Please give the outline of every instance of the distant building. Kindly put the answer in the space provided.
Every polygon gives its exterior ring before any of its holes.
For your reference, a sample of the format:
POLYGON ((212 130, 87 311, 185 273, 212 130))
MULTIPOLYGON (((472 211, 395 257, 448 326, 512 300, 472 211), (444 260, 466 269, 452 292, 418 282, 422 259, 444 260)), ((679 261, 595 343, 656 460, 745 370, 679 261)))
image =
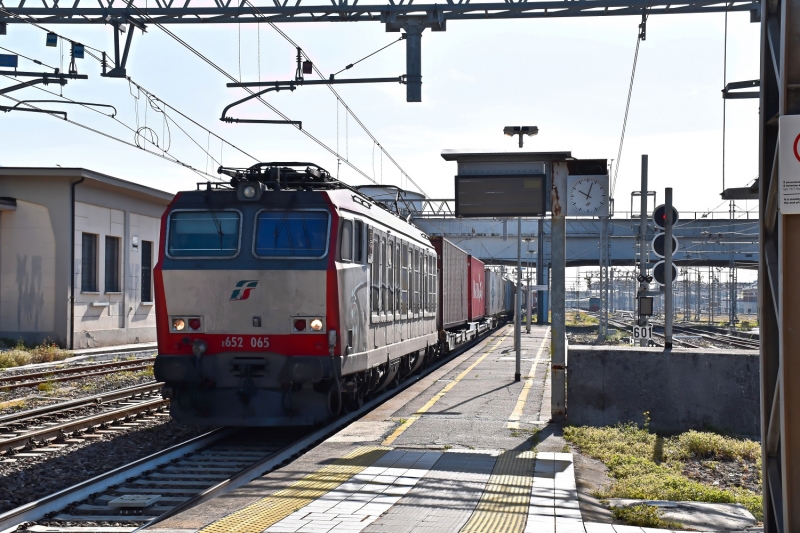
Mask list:
POLYGON ((52 168, 0 167, 0 337, 35 342, 49 339, 64 347, 75 349, 156 341, 153 271, 158 255, 160 219, 173 194, 147 187, 81 168, 52 168))

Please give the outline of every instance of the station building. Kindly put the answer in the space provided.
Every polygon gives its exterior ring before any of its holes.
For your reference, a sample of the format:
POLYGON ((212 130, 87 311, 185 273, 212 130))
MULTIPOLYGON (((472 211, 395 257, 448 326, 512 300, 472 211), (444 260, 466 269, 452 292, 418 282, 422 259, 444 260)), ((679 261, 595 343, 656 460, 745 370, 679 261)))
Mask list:
POLYGON ((153 271, 158 255, 161 216, 175 195, 82 168, 0 167, 0 338, 30 342, 53 341, 63 347, 74 349, 152 342, 156 341, 153 271))

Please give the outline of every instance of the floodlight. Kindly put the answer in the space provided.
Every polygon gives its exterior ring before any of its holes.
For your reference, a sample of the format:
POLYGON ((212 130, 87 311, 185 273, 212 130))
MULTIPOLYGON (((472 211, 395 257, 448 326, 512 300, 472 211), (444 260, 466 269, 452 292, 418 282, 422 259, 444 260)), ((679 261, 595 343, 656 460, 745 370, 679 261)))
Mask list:
POLYGON ((505 136, 512 136, 519 135, 519 147, 522 148, 523 146, 523 135, 530 136, 537 135, 539 130, 537 126, 507 126, 503 129, 505 136))

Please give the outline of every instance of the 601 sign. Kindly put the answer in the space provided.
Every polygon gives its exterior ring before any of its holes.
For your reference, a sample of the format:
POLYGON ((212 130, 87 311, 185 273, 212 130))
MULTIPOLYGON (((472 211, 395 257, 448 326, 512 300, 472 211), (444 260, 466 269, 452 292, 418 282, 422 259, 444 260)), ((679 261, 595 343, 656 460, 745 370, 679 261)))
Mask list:
POLYGON ((652 325, 638 326, 640 325, 633 325, 633 341, 639 341, 644 340, 651 341, 653 337, 652 325))

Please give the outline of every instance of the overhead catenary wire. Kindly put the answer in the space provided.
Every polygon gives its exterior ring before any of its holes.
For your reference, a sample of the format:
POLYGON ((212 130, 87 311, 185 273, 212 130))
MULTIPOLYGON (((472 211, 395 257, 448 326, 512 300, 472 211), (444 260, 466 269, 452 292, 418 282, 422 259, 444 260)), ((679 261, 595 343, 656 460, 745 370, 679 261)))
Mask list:
MULTIPOLYGON (((79 127, 107 138, 129 146, 135 148, 142 150, 150 154, 179 165, 194 172, 207 180, 213 179, 217 180, 221 179, 218 176, 210 175, 186 163, 171 155, 169 156, 140 147, 135 144, 115 136, 70 119, 58 117, 59 119, 79 127)), ((0 95, 0 96, 21 104, 33 109, 42 110, 31 104, 5 94, 0 95)))
POLYGON ((617 158, 617 163, 613 179, 611 184, 609 197, 613 197, 620 167, 622 151, 623 147, 632 96, 640 46, 644 36, 645 25, 649 16, 648 12, 650 5, 648 5, 644 12, 642 24, 639 27, 639 31, 637 35, 636 43, 631 74, 630 79, 624 116, 617 158))
MULTIPOLYGON (((232 82, 237 83, 240 82, 225 70, 163 25, 150 17, 135 6, 131 6, 144 18, 171 37, 232 82)), ((328 146, 322 141, 305 129, 300 128, 299 125, 294 125, 299 131, 335 157, 341 158, 340 154, 328 146)), ((290 121, 289 117, 279 110, 260 96, 255 98, 274 112, 284 120, 290 121)), ((372 179, 367 174, 347 160, 344 160, 345 164, 372 183, 372 179)), ((243 88, 252 95, 256 93, 249 88, 243 88)))
MULTIPOLYGON (((167 107, 196 126, 204 130, 215 137, 220 140, 221 144, 227 144, 239 152, 257 162, 261 160, 213 132, 173 106, 162 100, 129 77, 127 77, 129 84, 133 84, 139 90, 147 95, 150 105, 155 101, 167 107)), ((199 148, 210 155, 184 128, 173 119, 168 116, 163 110, 159 110, 163 115, 175 125, 199 148)), ((98 110, 75 101, 63 96, 63 86, 60 87, 60 94, 57 94, 38 86, 33 87, 37 89, 62 98, 72 103, 78 104, 99 113, 98 110)), ((26 18, 21 17, 6 10, 0 6, 0 11, 14 16, 22 21, 32 25, 43 31, 51 32, 48 29, 26 18)), ((94 50, 101 54, 106 52, 90 46, 84 45, 87 54, 102 64, 103 60, 88 50, 94 50)), ((139 134, 116 117, 110 117, 120 124, 132 131, 135 135, 139 134)), ((56 33, 61 40, 61 44, 65 40, 75 43, 72 39, 56 33)), ((47 66, 35 59, 19 54, 27 59, 47 66)), ((221 179, 216 176, 211 176, 215 179, 221 179)), ((12 53, 17 53, 7 49, 3 48, 12 53)), ((182 167, 188 165, 181 163, 182 167)), ((211 156, 212 160, 217 160, 211 156)), ((221 165, 221 160, 217 162, 221 165)))
POLYGON ((364 57, 348 65, 344 68, 332 75, 332 76, 336 76, 342 72, 351 68, 367 59, 388 48, 405 38, 402 35, 401 37, 364 57))
MULTIPOLYGON (((401 174, 401 184, 403 175, 409 181, 422 193, 426 196, 428 195, 405 171, 393 157, 388 152, 361 120, 352 110, 330 83, 327 87, 341 103, 347 113, 351 114, 362 129, 378 146, 391 162, 397 167, 401 174)), ((307 60, 311 61, 311 59, 305 51, 290 37, 257 8, 250 0, 244 0, 245 4, 250 6, 259 17, 264 20, 281 36, 294 47, 303 50, 303 54, 307 60)), ((320 79, 326 79, 322 72, 317 68, 316 64, 312 60, 313 70, 320 79)))

